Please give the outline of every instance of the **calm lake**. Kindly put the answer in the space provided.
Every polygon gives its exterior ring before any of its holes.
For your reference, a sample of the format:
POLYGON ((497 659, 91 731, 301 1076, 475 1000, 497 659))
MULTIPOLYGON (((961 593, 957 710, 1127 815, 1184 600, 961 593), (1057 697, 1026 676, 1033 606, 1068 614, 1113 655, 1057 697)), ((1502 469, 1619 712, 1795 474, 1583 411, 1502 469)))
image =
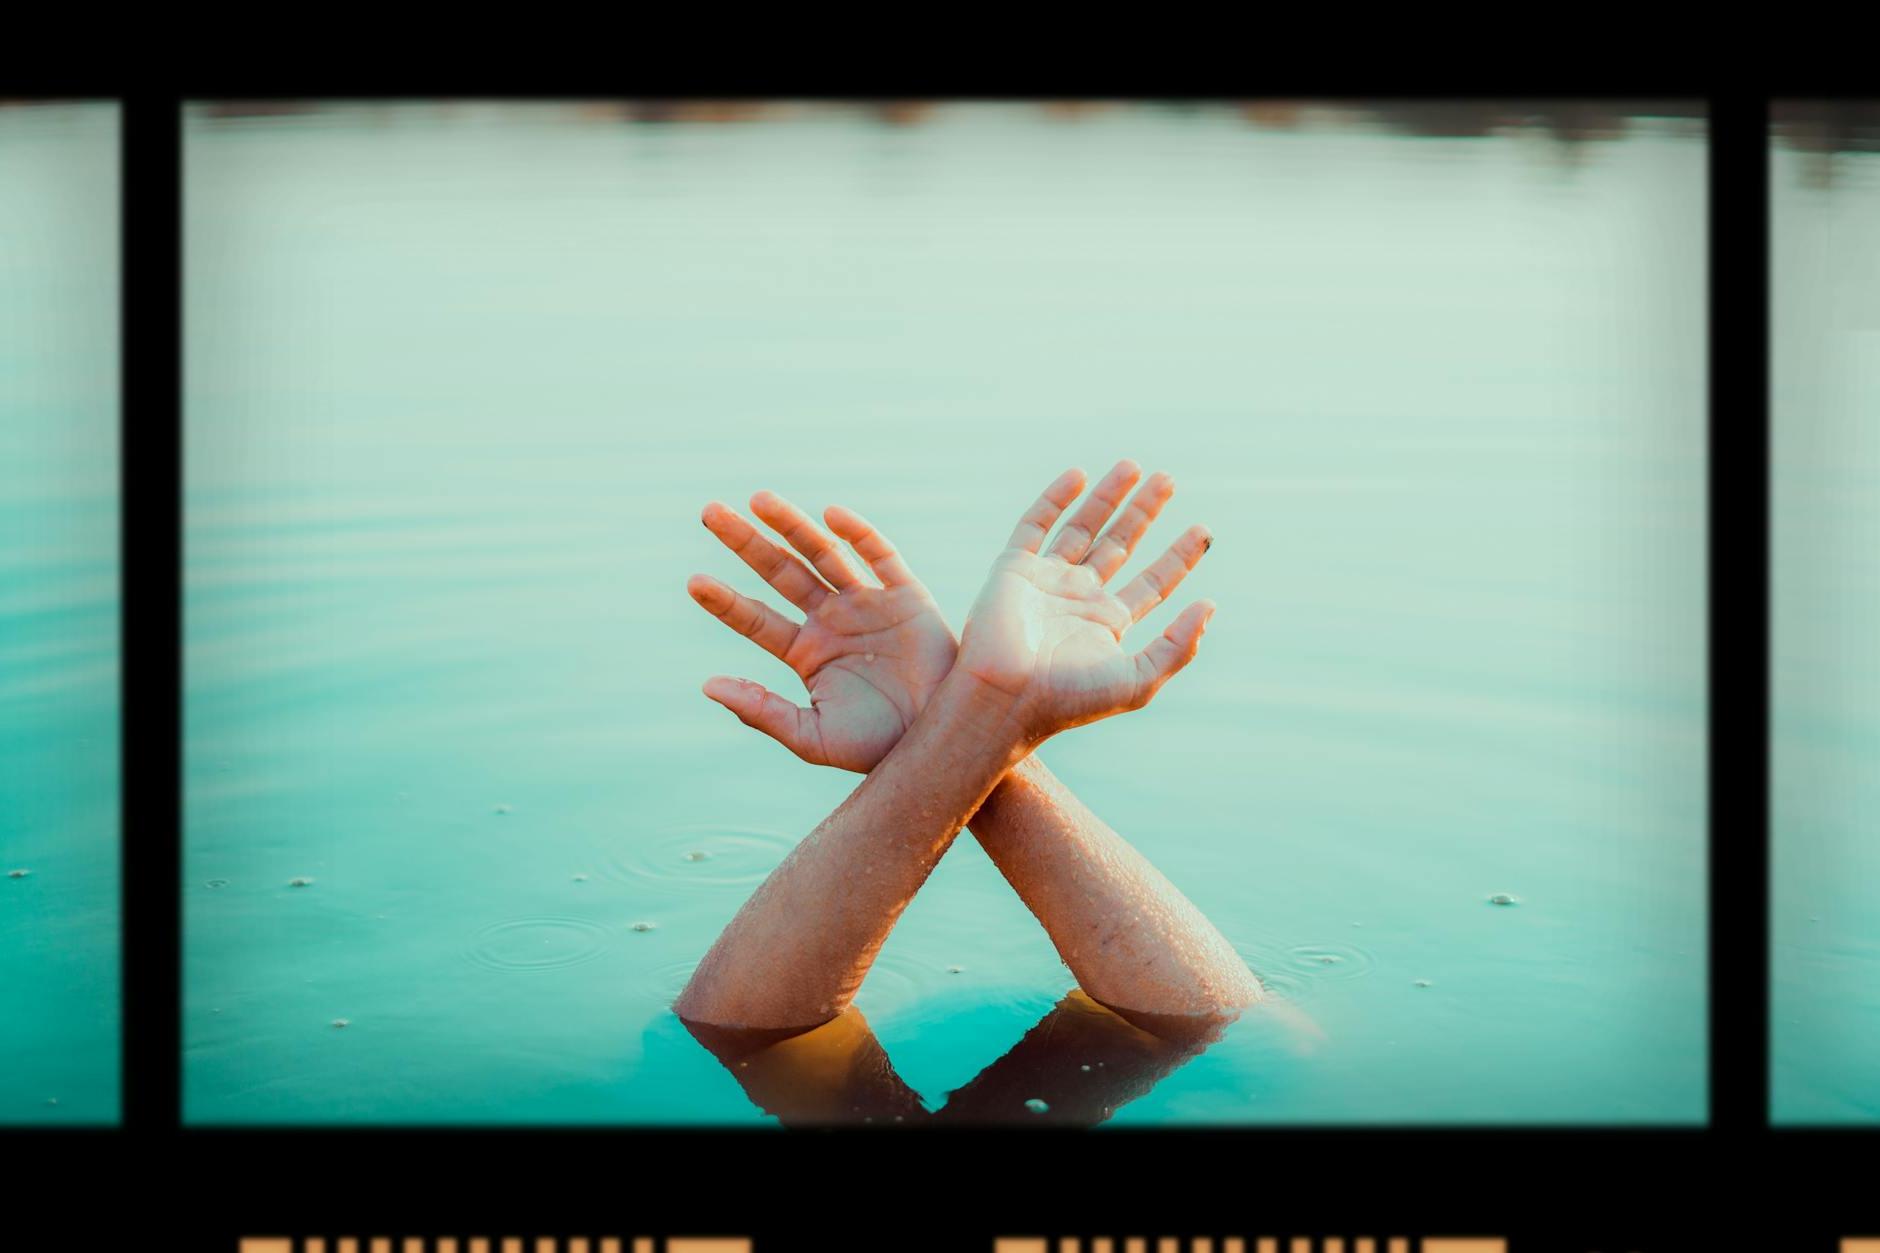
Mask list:
POLYGON ((1807 153, 1779 143, 1772 152, 1773 694, 1772 791, 1772 1098, 1774 1119, 1789 1123, 1871 1122, 1880 1119, 1880 846, 1873 819, 1880 801, 1880 433, 1880 152, 1807 153))
POLYGON ((119 1111, 119 830, 118 491, 119 195, 118 112, 112 103, 0 108, 0 996, 0 1123, 89 1124, 115 1122, 119 1111))
MULTIPOLYGON (((813 509, 847 503, 888 532, 957 623, 1018 514, 1060 469, 1133 457, 1180 483, 1158 534, 1205 521, 1217 544, 1177 598, 1219 602, 1201 657, 1145 711, 1066 734, 1042 750, 1051 768, 1211 916, 1279 996, 1205 1051, 1101 1102, 1112 1124, 1695 1123, 1705 1118, 1705 152, 1700 123, 1636 118, 1619 137, 1568 143, 1541 129, 1413 138, 1359 114, 1312 109, 1263 122, 1234 109, 1119 106, 1064 118, 1028 104, 944 105, 910 126, 835 107, 776 109, 746 120, 635 122, 590 107, 398 105, 278 117, 192 117, 187 128, 186 1116, 209 1123, 777 1123, 666 1007, 743 897, 858 781, 802 763, 701 696, 705 676, 743 673, 798 697, 793 676, 695 607, 683 583, 702 569, 755 594, 762 586, 698 524, 700 506, 770 487, 813 509)), ((930 1112, 1012 1051, 1071 986, 1047 938, 970 837, 961 837, 895 931, 857 1002, 882 1051, 930 1112)), ((1074 1048, 1024 1059, 1034 1096, 1090 1061, 1074 1048)), ((1024 1084, 1000 1098, 1025 1122, 1024 1084)))

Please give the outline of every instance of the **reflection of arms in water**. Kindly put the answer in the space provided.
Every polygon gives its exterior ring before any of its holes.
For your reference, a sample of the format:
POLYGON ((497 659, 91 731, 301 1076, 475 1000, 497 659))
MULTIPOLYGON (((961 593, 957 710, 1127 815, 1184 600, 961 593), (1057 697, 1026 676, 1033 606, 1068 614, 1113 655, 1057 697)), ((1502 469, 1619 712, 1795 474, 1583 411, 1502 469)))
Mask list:
POLYGON ((1073 989, 1007 1053, 950 1096, 940 1113, 929 1116, 919 1096, 901 1080, 861 1014, 852 1006, 832 1021, 806 1032, 733 1030, 687 1023, 690 1032, 728 1069, 752 1102, 787 1126, 809 1127, 845 1123, 912 1126, 930 1121, 1091 1126, 1106 1120, 1120 1106, 1148 1092, 1158 1081, 1213 1042, 1214 1031, 1198 1032, 1186 1022, 1180 1035, 1159 1035, 1132 1024, 1073 989))
POLYGON ((693 1036, 727 1068, 752 1102, 787 1126, 813 1126, 857 1122, 891 1125, 924 1122, 928 1116, 919 1096, 901 1080, 859 1010, 851 1006, 833 1020, 807 1032, 749 1031, 686 1023, 693 1036))
POLYGON ((1174 1029, 1172 1034, 1158 1034, 1126 1020, 1074 988, 1005 1055, 950 1095, 937 1121, 969 1123, 1007 1123, 1027 1118, 1054 1125, 1093 1126, 1109 1118, 1118 1107, 1147 1093, 1156 1083, 1219 1038, 1218 1024, 1199 1028, 1191 1021, 1157 1024, 1174 1029), (1027 1103, 1043 1101, 1043 1108, 1027 1103))
MULTIPOLYGON (((716 677, 705 690, 743 719, 811 762, 868 772, 892 750, 953 664, 957 645, 929 595, 885 538, 859 515, 835 506, 825 519, 881 579, 882 587, 870 587, 845 561, 837 544, 801 511, 771 493, 759 493, 751 508, 815 566, 815 573, 726 506, 714 504, 705 510, 705 525, 808 618, 801 625, 701 574, 688 587, 701 606, 793 667, 811 692, 813 708, 805 711, 752 683, 716 677)), ((1081 986, 1108 1004, 1140 1012, 1208 1016, 1229 1014, 1258 998, 1260 988, 1232 948, 1185 897, 1032 757, 1006 775, 970 820, 972 833, 1045 928, 1081 986)), ((1080 612, 1127 626, 1163 601, 1212 543, 1204 528, 1192 528, 1113 598, 1099 590, 1121 569, 1174 490, 1168 475, 1153 475, 1099 539, 1098 532, 1137 481, 1139 470, 1125 461, 1110 472, 1041 558, 1033 556, 1023 574, 1066 582, 1082 601, 1080 612)), ((1182 665, 1193 653, 1204 616, 1190 609, 1154 647, 1173 651, 1182 665)), ((1029 520, 1028 550, 1037 550, 1054 514, 1029 520)))

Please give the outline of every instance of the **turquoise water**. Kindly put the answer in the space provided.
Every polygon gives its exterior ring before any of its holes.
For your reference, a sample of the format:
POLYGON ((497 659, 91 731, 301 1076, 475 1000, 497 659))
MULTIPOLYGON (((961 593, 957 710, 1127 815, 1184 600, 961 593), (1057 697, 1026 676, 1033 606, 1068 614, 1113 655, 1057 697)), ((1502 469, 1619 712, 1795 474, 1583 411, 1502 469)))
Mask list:
POLYGON ((1880 563, 1880 424, 1874 420, 1880 400, 1880 154, 1839 153, 1830 162, 1778 145, 1772 152, 1773 481, 1772 999, 1773 1117, 1791 1123, 1871 1122, 1880 1117, 1880 845, 1872 817, 1880 803, 1880 563))
POLYGON ((1045 747, 1048 764, 1212 916, 1281 997, 1196 1056, 1167 1055, 1066 1005, 1069 980, 1044 935, 975 844, 963 837, 910 908, 825 1053, 891 1065, 901 1097, 870 1108, 1028 1118, 1020 1092, 1114 1110, 1108 1123, 1695 1122, 1705 1117, 1704 150, 1688 123, 1638 121, 1623 138, 1566 147, 1539 133, 1413 140, 1328 112, 1264 130, 1232 110, 1121 107, 1066 121, 1027 106, 955 105, 899 129, 833 108, 786 111, 738 124, 638 124, 562 107, 360 108, 293 118, 192 120, 188 128, 186 1111, 193 1122, 774 1123, 807 1072, 781 1053, 723 1066, 664 1011, 694 963, 761 877, 854 786, 855 777, 804 765, 700 696, 706 675, 791 676, 693 606, 682 585, 698 569, 759 589, 697 522, 700 505, 771 487, 814 509, 839 500, 878 521, 957 619, 1019 511, 1061 467, 1131 456, 1179 478, 1168 526, 1206 521, 1218 543, 1185 590, 1220 602, 1202 657, 1145 712, 1076 731, 1045 747), (1062 1096, 1094 1052, 1135 1059, 1116 1088, 1062 1096))
POLYGON ((0 108, 0 874, 0 990, 0 1124, 114 1123, 119 1112, 118 737, 118 124, 115 104, 0 108))

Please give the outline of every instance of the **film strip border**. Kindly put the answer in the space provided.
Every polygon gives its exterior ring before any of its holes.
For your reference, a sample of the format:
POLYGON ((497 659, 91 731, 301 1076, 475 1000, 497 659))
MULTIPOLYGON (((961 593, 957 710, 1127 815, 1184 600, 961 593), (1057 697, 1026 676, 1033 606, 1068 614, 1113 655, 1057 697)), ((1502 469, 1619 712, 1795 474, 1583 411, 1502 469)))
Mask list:
MULTIPOLYGON (((1506 1236, 1321 1236, 1258 1236, 1214 1241, 1202 1235, 1185 1241, 1172 1235, 1150 1241, 1140 1235, 1113 1241, 1098 1237, 1086 1242, 1072 1235, 1049 1241, 1037 1236, 1005 1236, 993 1242, 993 1253, 1513 1253, 1506 1236)), ((1842 1253, 1880 1253, 1880 1236, 1845 1236, 1837 1246, 1842 1253)))
MULTIPOLYGON (((468 1237, 380 1237, 301 1237, 241 1237, 238 1253, 660 1253, 652 1237, 468 1237)), ((1248 1238, 1158 1238, 1153 1241, 1155 1253, 1194 1253, 1511 1253, 1506 1237, 1456 1236, 1405 1237, 1269 1236, 1248 1238)), ((1143 1237, 1082 1239, 1078 1238, 1001 1237, 994 1240, 994 1253, 1150 1253, 1150 1239, 1143 1237)), ((743 1237, 673 1237, 664 1241, 664 1253, 753 1253, 753 1240, 743 1237)), ((1838 1253, 1880 1253, 1880 1237, 1853 1237, 1841 1239, 1838 1253)))
POLYGON ((1118 1241, 1100 1237, 1087 1241, 1069 1235, 1055 1240, 1041 1240, 1035 1236, 1005 1236, 993 1242, 993 1253, 1510 1253, 1505 1236, 1284 1236, 1231 1236, 1221 1241, 1201 1235, 1186 1241, 1171 1235, 1152 1240, 1143 1236, 1127 1236, 1118 1241))
MULTIPOLYGON (((991 1253, 1518 1253, 1509 1237, 1481 1235, 1389 1236, 1290 1236, 1152 1237, 994 1236, 991 1253)), ((267 1235, 238 1237, 236 1253, 758 1253, 756 1239, 748 1236, 619 1237, 557 1236, 402 1236, 340 1237, 267 1235)), ((1794 1246, 1849 1253, 1880 1253, 1880 1235, 1836 1237, 1819 1231, 1804 1244, 1794 1246)), ((840 1235, 803 1240, 785 1237, 780 1248, 787 1253, 809 1248, 844 1253, 852 1241, 840 1235)), ((1580 1250, 1579 1239, 1554 1232, 1540 1238, 1544 1248, 1580 1250)), ((898 1240, 890 1242, 908 1250, 930 1247, 898 1240)), ((985 1244, 971 1239, 962 1246, 963 1253, 985 1244)), ((1598 1253, 1598 1240, 1586 1253, 1598 1253)), ((0 1252, 9 1246, 0 1237, 0 1252)))
MULTIPOLYGON (((529 1236, 352 1236, 340 1236, 331 1241, 323 1236, 242 1236, 238 1253, 657 1253, 653 1236, 529 1236)), ((747 1236, 674 1236, 666 1241, 666 1253, 753 1253, 747 1236)))
MULTIPOLYGON (((240 1238, 238 1253, 660 1253, 652 1237, 436 1237, 296 1238, 264 1236, 240 1238)), ((1153 1253, 1511 1253, 1508 1239, 1493 1236, 1287 1237, 1224 1238, 1155 1238, 1153 1253)), ((1081 1239, 1077 1238, 1001 1237, 994 1240, 994 1253, 1151 1253, 1149 1237, 1081 1239)), ((664 1253, 755 1253, 750 1237, 673 1237, 664 1241, 664 1253)), ((1841 1239, 1838 1253, 1880 1253, 1880 1237, 1853 1237, 1841 1239)))

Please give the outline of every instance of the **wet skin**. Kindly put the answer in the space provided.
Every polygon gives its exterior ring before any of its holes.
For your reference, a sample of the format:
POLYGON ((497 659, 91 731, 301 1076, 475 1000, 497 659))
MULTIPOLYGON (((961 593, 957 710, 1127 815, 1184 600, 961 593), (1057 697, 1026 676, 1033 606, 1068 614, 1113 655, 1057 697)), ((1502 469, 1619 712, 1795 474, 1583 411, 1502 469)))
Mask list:
POLYGON ((833 506, 824 518, 880 582, 864 582, 830 535, 781 497, 759 492, 751 506, 804 560, 770 541, 734 511, 715 503, 704 510, 705 525, 807 617, 801 624, 707 576, 694 576, 688 590, 703 608, 797 670, 813 700, 805 710, 751 682, 715 676, 705 693, 809 762, 869 771, 862 785, 760 886, 706 956, 673 1008, 691 1022, 733 1028, 809 1030, 843 1013, 898 916, 966 822, 1043 926, 1086 994, 1120 1011, 1174 1023, 1217 1024, 1260 998, 1260 985, 1224 938, 1171 883, 1055 780, 1032 755, 1040 743, 1064 730, 1141 707, 1194 656, 1213 605, 1196 601, 1139 653, 1124 650, 1123 635, 1170 593, 1212 544, 1205 528, 1193 527, 1117 593, 1106 590, 1173 492, 1172 479, 1156 474, 1130 499, 1141 470, 1126 460, 1111 470, 1048 545, 1044 540, 1084 486, 1080 470, 1061 474, 1022 518, 993 567, 957 644, 931 598, 884 536, 857 513, 833 506))

